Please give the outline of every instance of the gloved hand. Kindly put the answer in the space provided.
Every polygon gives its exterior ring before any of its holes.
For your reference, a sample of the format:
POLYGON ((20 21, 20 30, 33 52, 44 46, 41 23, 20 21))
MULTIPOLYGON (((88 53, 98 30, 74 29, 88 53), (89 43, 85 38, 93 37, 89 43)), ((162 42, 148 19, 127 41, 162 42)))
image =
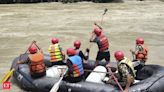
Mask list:
POLYGON ((87 52, 89 53, 90 50, 87 48, 86 51, 87 52))

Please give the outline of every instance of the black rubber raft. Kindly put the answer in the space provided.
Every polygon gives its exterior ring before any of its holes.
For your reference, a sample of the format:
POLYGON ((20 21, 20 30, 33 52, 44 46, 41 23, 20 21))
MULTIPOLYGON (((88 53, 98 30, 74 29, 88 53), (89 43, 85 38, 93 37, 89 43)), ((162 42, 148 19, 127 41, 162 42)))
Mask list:
MULTIPOLYGON (((155 65, 145 65, 137 74, 137 79, 140 79, 141 81, 135 84, 130 87, 129 92, 164 92, 164 68, 163 66, 155 65)), ((11 68, 15 67, 15 70, 13 75, 14 79, 19 86, 23 89, 27 91, 38 92, 49 92, 53 86, 59 79, 51 78, 44 76, 46 77, 43 77, 36 79, 31 78, 30 74, 29 73, 29 68, 27 64, 21 64, 17 66, 16 67, 16 63, 19 61, 19 57, 16 57, 13 61, 11 68)), ((69 83, 64 81, 63 80, 61 84, 60 82, 60 86, 58 92, 120 92, 119 88, 109 84, 103 84, 87 82, 84 81, 76 83, 69 83)), ((86 64, 84 64, 84 68, 87 69, 93 69, 94 62, 95 61, 91 60, 86 64)), ((48 55, 45 55, 45 63, 47 67, 50 66, 51 62, 50 64, 49 60, 50 59, 48 55)), ((26 54, 22 56, 21 55, 21 60, 25 61, 26 59, 27 61, 27 54, 26 54)))

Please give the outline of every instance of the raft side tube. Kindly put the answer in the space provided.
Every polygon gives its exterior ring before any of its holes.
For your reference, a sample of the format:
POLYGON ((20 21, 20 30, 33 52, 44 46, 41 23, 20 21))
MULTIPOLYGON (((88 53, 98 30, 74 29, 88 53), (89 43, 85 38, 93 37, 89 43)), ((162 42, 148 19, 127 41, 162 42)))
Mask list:
MULTIPOLYGON (((163 66, 155 65, 146 65, 138 72, 137 77, 137 78, 141 79, 141 81, 131 86, 129 90, 131 92, 163 92, 164 88, 164 68, 163 66)), ((21 85, 23 89, 30 91, 37 92, 49 92, 49 91, 54 84, 59 80, 58 78, 54 78, 46 77, 46 76, 36 79, 31 78, 29 71, 29 66, 26 64, 21 64, 17 66, 16 67, 13 75, 17 82, 21 85), (32 83, 34 84, 31 84, 32 83)), ((58 91, 59 92, 70 92, 68 91, 75 92, 120 92, 119 88, 109 84, 104 84, 87 82, 81 81, 83 82, 73 83, 68 83, 64 81, 63 80, 58 91)), ((19 60, 18 56, 17 58, 15 58, 12 64, 12 66, 11 68, 15 67, 16 64, 19 60)), ((92 61, 88 63, 87 62, 86 66, 94 66, 94 60, 92 63, 92 61)), ((26 60, 27 58, 27 54, 22 57, 22 60, 26 60)), ((86 67, 87 69, 91 69, 92 68, 86 67)), ((46 63, 48 60, 46 61, 45 59, 46 63)), ((85 70, 85 65, 84 68, 85 70)))
POLYGON ((86 82, 72 83, 62 82, 58 91, 59 92, 119 92, 121 91, 117 89, 119 88, 113 86, 109 84, 108 86, 108 84, 104 84, 96 83, 86 82))

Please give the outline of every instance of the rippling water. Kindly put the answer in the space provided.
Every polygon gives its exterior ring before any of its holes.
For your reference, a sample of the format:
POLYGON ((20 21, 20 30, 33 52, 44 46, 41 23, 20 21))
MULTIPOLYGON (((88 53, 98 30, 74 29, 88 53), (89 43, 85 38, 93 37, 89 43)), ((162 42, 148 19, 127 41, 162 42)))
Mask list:
MULTIPOLYGON (((18 4, 0 5, 0 44, 1 42, 0 49, 0 80, 9 69, 11 65, 13 59, 21 53, 24 53, 32 40, 36 40, 39 46, 43 49, 44 53, 48 53, 47 49, 50 43, 50 39, 53 37, 56 37, 60 39, 60 43, 64 50, 69 47, 73 46, 72 44, 74 40, 79 39, 82 41, 82 50, 85 50, 85 48, 89 47, 89 41, 90 34, 93 28, 93 22, 95 21, 99 23, 101 19, 104 8, 108 8, 108 13, 104 16, 103 27, 105 32, 109 38, 111 47, 110 46, 111 56, 111 61, 114 61, 113 55, 114 51, 119 50, 123 50, 126 54, 126 56, 132 59, 131 52, 130 54, 129 49, 134 48, 135 42, 136 37, 141 37, 145 38, 145 42, 149 49, 148 63, 164 65, 163 58, 164 60, 164 25, 163 27, 164 21, 164 3, 157 1, 148 1, 146 2, 133 2, 105 4, 83 3, 70 4, 52 3, 25 4, 18 4)), ((97 46, 93 43, 92 46, 90 56, 91 59, 95 59, 97 50, 97 46)), ((15 90, 15 92, 21 91, 16 87, 12 85, 12 90, 15 90)))

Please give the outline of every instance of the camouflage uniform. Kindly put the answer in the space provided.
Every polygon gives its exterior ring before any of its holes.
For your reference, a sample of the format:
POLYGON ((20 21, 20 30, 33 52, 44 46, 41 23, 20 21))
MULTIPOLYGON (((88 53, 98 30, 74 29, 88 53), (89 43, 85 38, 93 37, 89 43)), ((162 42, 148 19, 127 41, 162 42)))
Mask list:
MULTIPOLYGON (((132 79, 132 84, 134 81, 134 76, 130 68, 125 64, 121 64, 119 65, 118 66, 118 73, 115 74, 116 78, 117 76, 118 81, 122 87, 125 87, 127 83, 127 77, 130 73, 130 75, 132 79)), ((119 85, 112 79, 110 79, 109 83, 116 86, 119 85)))
POLYGON ((129 74, 132 80, 133 80, 132 83, 134 82, 134 76, 130 68, 125 64, 121 64, 118 66, 119 76, 121 78, 117 79, 119 80, 120 83, 121 81, 121 84, 123 87, 126 86, 127 82, 127 77, 129 74))

